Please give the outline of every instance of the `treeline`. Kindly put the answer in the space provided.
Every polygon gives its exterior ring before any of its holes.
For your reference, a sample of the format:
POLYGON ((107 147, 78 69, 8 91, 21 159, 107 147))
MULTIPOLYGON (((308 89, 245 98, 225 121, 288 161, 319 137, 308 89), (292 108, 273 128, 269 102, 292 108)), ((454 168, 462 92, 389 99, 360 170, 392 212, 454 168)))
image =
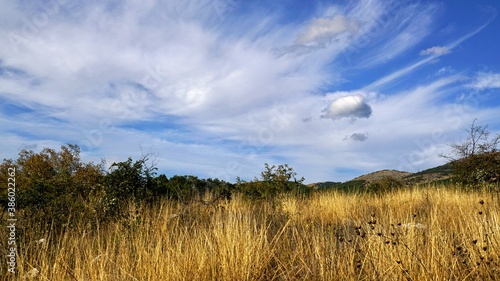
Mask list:
POLYGON ((281 193, 292 193, 296 195, 310 195, 311 189, 302 184, 303 178, 296 179, 296 174, 289 165, 270 166, 265 164, 265 171, 261 173, 261 178, 248 182, 238 180, 236 184, 217 179, 201 179, 193 175, 167 177, 163 174, 158 175, 154 162, 147 155, 136 161, 129 157, 126 161, 113 163, 109 169, 105 169, 105 162, 97 163, 84 163, 80 157, 80 148, 76 145, 62 146, 60 152, 46 147, 37 153, 31 150, 22 150, 17 160, 7 159, 0 165, 0 182, 3 182, 0 196, 2 205, 5 209, 8 203, 7 188, 8 170, 15 167, 15 182, 16 190, 15 201, 17 212, 42 224, 48 223, 56 227, 69 224, 73 221, 82 220, 94 223, 117 219, 125 215, 125 209, 129 203, 152 204, 160 200, 173 200, 183 204, 187 204, 198 201, 209 204, 219 200, 229 200, 236 191, 249 200, 269 199, 281 193), (211 198, 210 202, 204 201, 206 197, 211 198))
MULTIPOLYGON (((0 168, 0 182, 7 182, 7 168, 15 168, 16 206, 25 216, 34 218, 43 223, 49 223, 57 225, 66 224, 71 221, 71 217, 91 221, 103 221, 115 218, 119 218, 127 204, 131 202, 148 204, 163 198, 185 202, 193 200, 206 192, 211 192, 219 197, 229 198, 236 185, 216 179, 200 179, 194 176, 175 176, 169 179, 163 174, 157 175, 155 166, 150 163, 148 156, 134 162, 131 157, 126 161, 114 163, 106 171, 104 160, 100 163, 84 163, 80 157, 80 148, 76 145, 69 144, 58 151, 48 148, 36 153, 31 150, 22 150, 17 160, 8 159, 3 161, 0 168)), ((7 189, 2 187, 2 206, 7 206, 7 189)))
MULTIPOLYGON (((4 213, 8 206, 14 204, 20 215, 34 219, 42 224, 49 223, 54 226, 67 225, 76 219, 87 221, 91 224, 120 218, 129 204, 153 204, 159 200, 171 200, 184 204, 200 201, 206 204, 221 200, 229 200, 236 193, 249 200, 271 200, 282 194, 297 196, 309 196, 315 189, 303 184, 304 178, 298 178, 294 170, 286 164, 277 166, 265 164, 264 171, 250 182, 246 182, 239 179, 234 184, 218 179, 201 179, 195 176, 174 176, 169 178, 163 174, 159 175, 151 154, 134 161, 131 157, 125 161, 114 163, 106 170, 104 160, 99 163, 84 163, 80 157, 80 148, 76 145, 68 144, 59 151, 47 148, 37 153, 31 150, 22 150, 16 160, 6 159, 0 164, 0 203, 3 207, 4 213), (15 168, 15 203, 9 203, 13 197, 8 194, 8 186, 15 168), (210 197, 211 202, 204 201, 210 197)), ((497 148, 500 143, 500 134, 490 139, 486 126, 477 126, 474 121, 468 130, 466 140, 457 144, 451 144, 452 154, 444 157, 449 160, 455 185, 469 189, 487 188, 499 192, 500 176, 500 153, 497 148)), ((376 181, 362 182, 332 183, 318 190, 331 189, 344 192, 359 192, 381 194, 409 186, 403 180, 391 178, 384 178, 376 181)))

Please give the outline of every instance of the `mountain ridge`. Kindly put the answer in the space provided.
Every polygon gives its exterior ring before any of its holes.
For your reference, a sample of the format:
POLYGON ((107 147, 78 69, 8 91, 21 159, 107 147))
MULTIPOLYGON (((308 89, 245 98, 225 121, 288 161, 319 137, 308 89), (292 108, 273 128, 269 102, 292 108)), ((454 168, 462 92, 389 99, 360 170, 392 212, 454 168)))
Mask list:
POLYGON ((391 178, 402 181, 409 184, 415 184, 436 183, 445 181, 451 178, 451 164, 445 164, 414 173, 405 171, 385 169, 365 174, 344 182, 335 182, 331 181, 319 182, 309 184, 307 185, 315 189, 334 188, 338 188, 342 189, 347 188, 356 188, 363 187, 368 183, 386 178, 391 178))

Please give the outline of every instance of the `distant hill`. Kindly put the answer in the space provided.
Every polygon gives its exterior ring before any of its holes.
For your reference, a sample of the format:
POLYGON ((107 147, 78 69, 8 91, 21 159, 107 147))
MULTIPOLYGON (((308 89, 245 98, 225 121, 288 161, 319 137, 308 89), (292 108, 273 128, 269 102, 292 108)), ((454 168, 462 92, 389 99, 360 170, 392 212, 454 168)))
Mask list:
POLYGON ((360 176, 353 179, 350 181, 361 181, 359 180, 370 181, 379 180, 388 177, 390 177, 401 180, 408 176, 412 175, 412 173, 408 172, 393 170, 382 170, 360 176))
POLYGON ((342 182, 332 182, 328 181, 326 182, 321 182, 309 184, 307 186, 311 187, 315 189, 331 188, 336 186, 342 184, 342 182))
POLYGON ((406 177, 405 180, 414 183, 428 183, 441 182, 445 181, 450 180, 451 176, 451 164, 447 164, 443 165, 425 170, 420 172, 414 173, 406 177))
POLYGON ((316 189, 332 189, 346 191, 350 191, 362 188, 368 183, 389 177, 402 181, 409 184, 439 183, 449 181, 451 177, 451 168, 450 163, 415 173, 393 170, 382 170, 359 176, 351 180, 344 182, 320 182, 307 185, 316 189))

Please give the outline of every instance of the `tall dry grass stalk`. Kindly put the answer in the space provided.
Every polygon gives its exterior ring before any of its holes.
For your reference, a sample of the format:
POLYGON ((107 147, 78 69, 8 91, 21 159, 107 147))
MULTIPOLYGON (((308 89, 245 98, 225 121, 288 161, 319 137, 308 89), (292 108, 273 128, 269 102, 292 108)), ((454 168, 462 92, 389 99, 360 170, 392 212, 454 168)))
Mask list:
POLYGON ((29 280, 491 280, 500 279, 500 220, 499 202, 488 194, 477 192, 466 193, 458 190, 428 187, 416 190, 406 190, 379 196, 349 195, 337 193, 319 193, 308 199, 285 197, 272 202, 249 202, 238 197, 215 206, 197 203, 186 206, 165 202, 151 208, 137 208, 132 204, 127 219, 92 230, 83 224, 78 224, 57 235, 47 230, 27 230, 21 243, 22 250, 18 258, 19 274, 29 280))

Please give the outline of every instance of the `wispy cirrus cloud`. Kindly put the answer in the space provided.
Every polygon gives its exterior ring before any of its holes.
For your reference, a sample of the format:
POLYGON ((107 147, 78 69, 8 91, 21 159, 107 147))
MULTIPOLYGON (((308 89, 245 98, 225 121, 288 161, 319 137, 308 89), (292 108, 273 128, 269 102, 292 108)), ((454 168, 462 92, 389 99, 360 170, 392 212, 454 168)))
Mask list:
MULTIPOLYGON (((424 65, 433 61, 444 54, 433 53, 428 56, 414 63, 406 66, 384 77, 379 79, 363 88, 368 91, 372 89, 380 87, 397 79, 403 76, 408 74, 424 65)), ((490 18, 486 24, 482 25, 478 28, 447 45, 445 48, 451 52, 454 48, 458 46, 463 42, 478 33, 486 27, 493 18, 490 18)))
POLYGON ((419 54, 423 56, 428 55, 433 55, 440 56, 445 55, 450 53, 452 51, 448 48, 450 47, 442 46, 436 46, 420 51, 420 53, 419 54))
POLYGON ((304 32, 299 33, 295 41, 296 44, 326 44, 331 42, 335 36, 343 33, 348 32, 355 35, 359 29, 358 24, 355 20, 349 18, 343 15, 338 15, 331 18, 318 18, 314 19, 309 23, 304 32))
POLYGON ((469 84, 468 85, 469 88, 474 88, 472 89, 480 90, 491 89, 500 88, 500 73, 483 72, 479 72, 473 79, 473 81, 469 84))
POLYGON ((425 5, 419 4, 403 5, 397 1, 390 1, 386 3, 387 9, 367 25, 367 29, 357 39, 353 44, 354 48, 349 49, 347 55, 353 51, 360 54, 358 59, 354 62, 356 67, 362 68, 373 67, 377 65, 386 63, 414 46, 423 40, 431 31, 434 18, 438 8, 436 5, 430 4, 425 5))

